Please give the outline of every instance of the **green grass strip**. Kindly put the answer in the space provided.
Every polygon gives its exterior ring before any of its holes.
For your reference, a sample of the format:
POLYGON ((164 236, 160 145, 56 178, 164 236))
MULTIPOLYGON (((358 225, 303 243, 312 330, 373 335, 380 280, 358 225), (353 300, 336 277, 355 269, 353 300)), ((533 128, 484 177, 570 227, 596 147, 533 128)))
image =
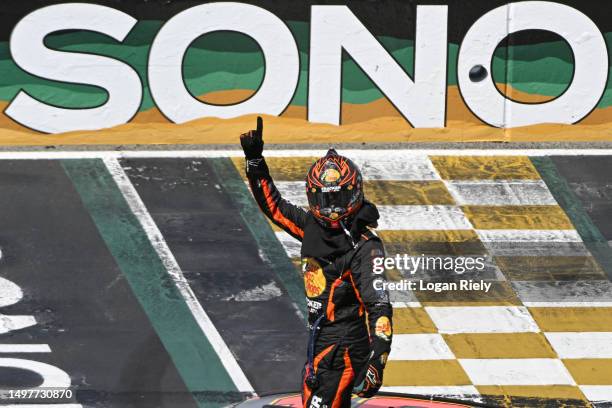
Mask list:
POLYGON ((216 407, 225 406, 229 402, 242 400, 241 396, 212 346, 198 325, 136 217, 132 212, 112 177, 101 160, 82 160, 63 160, 62 165, 73 183, 98 230, 121 270, 185 383, 186 387, 193 395, 199 407, 216 407))
POLYGON ((208 160, 217 175, 217 179, 237 207, 244 222, 247 226, 261 251, 285 288, 293 302, 297 305, 305 320, 306 318, 306 305, 303 284, 295 268, 265 217, 257 205, 248 188, 230 158, 212 158, 208 160))
POLYGON ((559 173, 556 166, 550 157, 531 157, 530 159, 538 171, 551 192, 553 196, 566 213, 587 247, 593 256, 607 274, 609 279, 612 279, 612 249, 605 238, 591 219, 579 200, 570 187, 568 183, 559 173))

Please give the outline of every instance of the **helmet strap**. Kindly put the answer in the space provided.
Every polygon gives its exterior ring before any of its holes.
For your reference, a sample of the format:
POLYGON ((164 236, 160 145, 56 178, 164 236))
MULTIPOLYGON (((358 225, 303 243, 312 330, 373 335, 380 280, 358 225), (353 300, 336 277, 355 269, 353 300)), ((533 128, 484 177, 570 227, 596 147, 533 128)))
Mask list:
POLYGON ((341 219, 339 222, 344 232, 347 236, 353 247, 357 246, 356 245, 350 233, 346 227, 344 222, 341 219))

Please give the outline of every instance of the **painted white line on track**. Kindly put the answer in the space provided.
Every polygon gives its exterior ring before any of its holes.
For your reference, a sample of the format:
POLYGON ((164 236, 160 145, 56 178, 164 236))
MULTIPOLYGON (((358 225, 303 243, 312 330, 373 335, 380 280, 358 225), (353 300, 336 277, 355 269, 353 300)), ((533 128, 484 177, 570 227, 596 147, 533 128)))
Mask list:
POLYGON ((0 344, 0 353, 50 353, 51 350, 48 344, 0 344))
MULTIPOLYGON (((348 149, 338 152, 355 160, 414 160, 415 158, 432 155, 449 156, 583 156, 603 156, 612 155, 612 149, 415 149, 375 150, 348 149)), ((244 153, 240 150, 142 150, 118 151, 114 150, 94 151, 35 151, 31 152, 17 151, 8 151, 0 152, 0 159, 41 159, 96 159, 145 158, 201 158, 224 157, 243 157, 244 153)), ((319 157, 325 154, 326 149, 293 150, 276 150, 268 149, 264 152, 266 157, 319 157)))
POLYGON ((407 302, 398 301, 396 302, 391 302, 392 307, 395 308, 418 308, 423 307, 421 303, 417 301, 407 302))
POLYGON ((457 306, 439 307, 427 306, 425 308, 440 333, 450 334, 463 333, 507 333, 530 332, 539 332, 540 330, 538 326, 526 308, 519 306, 457 306))
POLYGON ((471 224, 460 207, 443 205, 420 205, 386 206, 377 206, 380 214, 380 218, 378 222, 378 230, 472 230, 473 228, 471 224))
POLYGON ((289 258, 299 258, 301 255, 301 243, 286 232, 284 231, 276 231, 275 234, 277 238, 284 248, 286 253, 289 258))
POLYGON ((497 385, 501 386, 522 385, 575 385, 575 382, 561 361, 557 359, 459 359, 459 362, 474 385, 497 385))
POLYGON ((534 307, 539 304, 545 307, 552 304, 558 307, 594 307, 598 305, 605 306, 612 303, 612 282, 606 279, 601 279, 597 280, 561 281, 512 281, 512 287, 524 305, 534 307))
POLYGON ((180 293, 201 329, 211 344, 238 390, 242 392, 254 392, 253 388, 228 347, 212 322, 197 299, 175 258, 157 226, 127 175, 117 160, 108 158, 103 161, 123 195, 131 210, 137 218, 164 266, 175 283, 180 293))
POLYGON ((612 332, 548 332, 545 336, 560 358, 565 359, 585 359, 612 358, 612 332))
MULTIPOLYGON (((5 315, 0 312, 0 334, 10 333, 9 332, 26 328, 37 324, 35 317, 30 315, 5 315)), ((19 302, 23 297, 23 292, 21 288, 10 280, 0 277, 0 307, 10 306, 19 302)))
POLYGON ((594 402, 612 402, 612 385, 580 385, 579 387, 589 401, 594 402))
MULTIPOLYGON (((473 228, 471 224, 460 207, 451 205, 376 205, 380 215, 377 230, 472 230, 473 228)), ((276 186, 284 199, 293 204, 302 207, 307 207, 308 203, 304 188, 303 183, 289 182, 275 182, 276 186)))
POLYGON ((455 356, 443 338, 440 334, 427 334, 419 333, 417 334, 395 334, 393 337, 393 346, 389 355, 389 360, 443 360, 450 359, 454 360, 455 356))
MULTIPOLYGON (((542 181, 517 182, 497 181, 493 183, 488 182, 481 184, 477 182, 444 182, 458 205, 518 205, 558 205, 546 186, 542 181)), ((298 206, 307 207, 308 203, 305 188, 305 183, 301 181, 280 181, 276 180, 275 184, 284 199, 298 206)))
POLYGON ((523 302, 524 306, 528 307, 539 308, 565 308, 563 307, 572 308, 590 308, 599 307, 612 308, 612 302, 590 301, 584 301, 580 302, 570 301, 565 302, 553 301, 541 301, 537 302, 523 302))
POLYGON ((522 230, 518 229, 508 230, 501 229, 497 230, 476 230, 479 237, 482 242, 515 242, 519 243, 548 242, 583 242, 577 231, 573 229, 569 230, 522 230))
POLYGON ((12 368, 29 371, 36 373, 43 379, 43 382, 35 388, 47 388, 68 389, 71 385, 71 378, 67 373, 60 369, 47 363, 19 358, 0 358, 0 367, 12 368))
POLYGON ((494 181, 446 181, 446 186, 458 205, 557 205, 556 201, 553 197, 545 183, 541 180, 496 180, 494 181))
POLYGON ((308 199, 307 201, 305 182, 303 181, 279 181, 277 180, 273 182, 277 188, 283 199, 295 205, 302 207, 308 207, 308 199))
POLYGON ((543 242, 539 241, 529 242, 493 242, 489 241, 484 243, 490 255, 495 256, 522 256, 539 257, 543 256, 552 257, 562 257, 575 256, 590 257, 591 253, 583 242, 543 242))
POLYGON ((425 155, 412 156, 410 160, 391 160, 386 156, 382 155, 377 158, 367 158, 354 155, 349 157, 359 166, 365 180, 415 180, 419 181, 426 180, 439 180, 441 179, 430 159, 425 155))
POLYGON ((475 386, 466 386, 387 386, 381 387, 381 391, 386 392, 391 392, 417 395, 434 396, 457 397, 462 397, 481 396, 475 386))

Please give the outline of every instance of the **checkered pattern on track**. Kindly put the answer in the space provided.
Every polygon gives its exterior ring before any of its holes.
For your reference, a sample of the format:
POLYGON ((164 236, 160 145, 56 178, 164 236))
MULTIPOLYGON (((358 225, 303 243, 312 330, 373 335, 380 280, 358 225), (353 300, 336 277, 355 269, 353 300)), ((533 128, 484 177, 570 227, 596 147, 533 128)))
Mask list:
MULTIPOLYGON (((379 207, 381 218, 378 231, 385 243, 388 257, 397 254, 440 256, 483 256, 486 260, 485 270, 450 277, 441 271, 422 269, 412 275, 396 271, 388 276, 391 280, 407 279, 428 281, 462 279, 485 280, 493 285, 488 293, 460 291, 434 293, 430 291, 393 292, 395 333, 392 353, 385 374, 385 390, 448 396, 504 395, 590 401, 612 401, 612 285, 585 245, 566 214, 556 201, 528 157, 512 156, 413 156, 404 160, 391 152, 371 151, 354 158, 364 173, 366 196, 379 207)), ((315 157, 274 157, 266 159, 277 186, 286 200, 306 206, 303 178, 315 157)), ((278 238, 289 256, 298 263, 299 243, 274 227, 278 238)), ((235 164, 242 171, 242 159, 235 164)))

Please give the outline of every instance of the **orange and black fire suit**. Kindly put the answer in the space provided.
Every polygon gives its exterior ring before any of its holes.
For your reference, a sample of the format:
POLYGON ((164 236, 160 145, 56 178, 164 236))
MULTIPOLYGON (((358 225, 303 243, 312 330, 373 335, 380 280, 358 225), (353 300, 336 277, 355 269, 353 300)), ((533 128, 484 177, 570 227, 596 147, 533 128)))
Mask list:
MULTIPOLYGON (((372 232, 369 224, 375 224, 376 219, 362 221, 359 229, 353 220, 350 235, 341 230, 333 230, 323 227, 310 212, 283 199, 274 184, 265 161, 265 159, 247 160, 247 174, 252 192, 262 211, 278 226, 302 242, 301 253, 301 272, 304 278, 308 315, 309 341, 307 362, 304 369, 302 395, 304 408, 340 408, 349 407, 353 387, 366 375, 381 375, 390 350, 392 334, 392 310, 387 291, 382 288, 383 275, 375 272, 374 259, 384 257, 384 250, 381 240, 372 232), (373 361, 378 363, 378 369, 368 369, 373 361)), ((373 208, 378 219, 378 214, 373 204, 365 203, 373 208)))

